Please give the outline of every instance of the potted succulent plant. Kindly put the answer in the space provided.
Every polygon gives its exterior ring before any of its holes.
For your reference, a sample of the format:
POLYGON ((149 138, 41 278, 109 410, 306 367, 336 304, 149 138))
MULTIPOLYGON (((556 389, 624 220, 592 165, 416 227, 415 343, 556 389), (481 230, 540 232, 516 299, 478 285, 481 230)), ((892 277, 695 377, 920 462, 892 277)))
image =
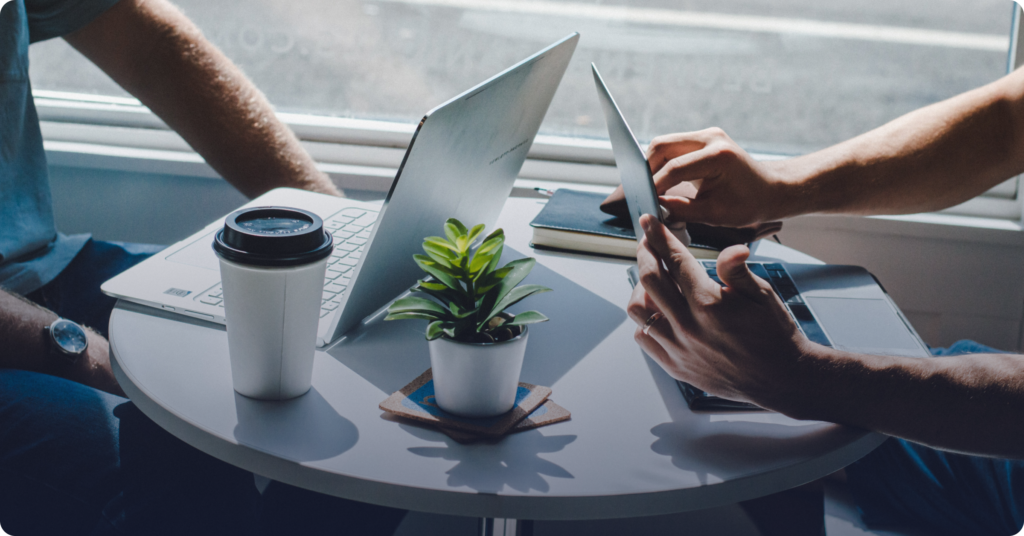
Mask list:
POLYGON ((409 296, 395 301, 388 309, 386 320, 415 319, 428 321, 426 332, 430 353, 436 403, 443 410, 460 416, 473 417, 495 416, 509 411, 514 404, 528 336, 527 325, 549 320, 537 311, 527 311, 512 315, 505 310, 529 296, 552 290, 539 285, 519 285, 536 264, 533 258, 518 259, 499 267, 504 241, 504 230, 498 229, 488 235, 474 248, 485 230, 482 224, 469 229, 456 219, 449 219, 444 226, 445 237, 433 236, 424 239, 423 248, 426 255, 414 255, 414 261, 433 279, 419 281, 412 291, 426 296, 409 296))

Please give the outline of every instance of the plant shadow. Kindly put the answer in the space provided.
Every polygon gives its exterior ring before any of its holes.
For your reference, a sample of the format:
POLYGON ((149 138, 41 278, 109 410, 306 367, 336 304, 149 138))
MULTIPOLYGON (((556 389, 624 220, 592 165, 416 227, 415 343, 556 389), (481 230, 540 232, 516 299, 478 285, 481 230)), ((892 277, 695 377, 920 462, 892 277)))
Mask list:
POLYGON ((418 426, 402 423, 401 428, 421 440, 437 443, 437 446, 410 447, 408 452, 427 458, 437 458, 458 462, 446 472, 448 479, 447 484, 452 487, 468 487, 480 493, 500 493, 509 488, 521 493, 533 491, 547 492, 551 489, 546 478, 575 478, 572 474, 560 466, 542 458, 541 454, 559 452, 577 439, 576 435, 546 436, 536 429, 509 435, 494 443, 463 445, 444 435, 418 426))
MULTIPOLYGON (((593 293, 569 279, 538 263, 523 283, 544 285, 554 291, 532 296, 508 310, 513 313, 525 310, 537 310, 549 317, 551 322, 532 325, 520 381, 550 387, 591 352, 605 338, 628 317, 622 308, 593 293)), ((431 366, 425 337, 426 321, 383 321, 384 313, 380 311, 351 331, 327 349, 327 353, 387 394, 402 388, 431 366)), ((507 246, 502 257, 502 264, 527 256, 507 246)))

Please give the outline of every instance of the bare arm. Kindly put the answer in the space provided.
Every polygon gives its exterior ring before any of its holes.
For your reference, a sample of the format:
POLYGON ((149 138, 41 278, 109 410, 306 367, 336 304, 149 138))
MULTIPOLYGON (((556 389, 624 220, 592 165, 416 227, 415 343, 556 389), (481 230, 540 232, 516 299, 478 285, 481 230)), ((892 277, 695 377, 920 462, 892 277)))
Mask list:
POLYGON ((120 396, 124 395, 113 376, 110 366, 107 340, 87 328, 89 344, 86 353, 73 363, 62 358, 55 358, 48 355, 49 350, 43 329, 58 318, 56 314, 22 298, 0 289, 0 346, 5 350, 0 353, 0 367, 27 370, 67 378, 120 396))
POLYGON ((896 214, 939 210, 965 201, 1024 170, 1024 70, 1019 70, 988 85, 913 112, 856 138, 808 155, 782 161, 756 162, 719 129, 663 136, 653 140, 648 154, 661 192, 685 180, 700 185, 695 199, 667 198, 664 203, 676 219, 730 225, 740 225, 813 213, 896 214))
POLYGON ((245 195, 254 197, 275 187, 287 186, 336 195, 342 195, 326 175, 318 170, 293 133, 277 119, 270 104, 237 67, 204 37, 195 25, 166 0, 123 0, 76 33, 66 36, 67 41, 147 106, 177 132, 220 174, 245 195))
POLYGON ((980 354, 935 358, 904 358, 854 354, 811 345, 807 357, 807 366, 790 393, 774 393, 763 401, 771 407, 796 418, 822 420, 866 428, 946 450, 1006 458, 1024 459, 1024 429, 1018 422, 1024 408, 1024 355, 980 354))
POLYGON ((654 322, 646 334, 639 326, 634 336, 642 348, 672 376, 714 394, 736 400, 749 401, 797 418, 823 420, 866 428, 948 450, 1000 457, 1024 458, 1024 428, 1017 423, 1024 412, 1024 355, 981 355, 935 358, 908 358, 873 356, 837 351, 810 342, 797 328, 769 284, 753 275, 744 263, 750 252, 742 245, 723 250, 718 260, 718 274, 727 287, 716 284, 682 244, 660 222, 644 216, 645 236, 637 252, 642 285, 636 288, 627 311, 640 327, 657 311, 665 318, 654 322))

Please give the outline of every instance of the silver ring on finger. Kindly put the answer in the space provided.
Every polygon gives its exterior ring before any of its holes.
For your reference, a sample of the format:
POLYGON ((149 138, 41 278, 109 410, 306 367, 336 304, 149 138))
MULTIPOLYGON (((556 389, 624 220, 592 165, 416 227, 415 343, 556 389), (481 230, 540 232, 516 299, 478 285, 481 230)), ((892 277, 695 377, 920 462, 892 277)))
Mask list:
POLYGON ((648 335, 649 331, 655 322, 656 322, 664 316, 661 312, 655 312, 647 319, 642 329, 643 335, 648 335))

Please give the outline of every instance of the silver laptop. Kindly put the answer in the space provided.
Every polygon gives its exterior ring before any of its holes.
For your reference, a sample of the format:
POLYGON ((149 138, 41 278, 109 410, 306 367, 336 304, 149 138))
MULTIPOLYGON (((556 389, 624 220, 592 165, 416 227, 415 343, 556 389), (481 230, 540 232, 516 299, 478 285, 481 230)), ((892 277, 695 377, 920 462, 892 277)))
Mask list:
MULTIPOLYGON (((931 356, 928 348, 892 300, 871 274, 859 266, 795 264, 770 261, 764 262, 747 262, 753 272, 770 283, 784 303, 800 328, 810 340, 828 346, 853 352, 883 355, 926 357, 931 356)), ((605 113, 617 167, 620 171, 625 196, 636 226, 640 213, 657 214, 657 194, 646 158, 597 69, 592 67, 598 95, 605 113)), ((720 283, 715 270, 715 261, 700 261, 710 277, 720 283)))
MULTIPOLYGON (((510 192, 580 37, 574 33, 428 112, 419 124, 383 206, 291 189, 276 189, 251 201, 245 206, 294 206, 317 213, 335 236, 336 248, 330 259, 324 288, 317 346, 326 346, 424 277, 411 256, 420 251, 423 237, 439 233, 445 221, 453 216, 471 226, 480 223, 492 228, 510 192)), ((224 224, 222 219, 101 285, 103 292, 111 296, 218 323, 225 322, 220 284, 219 263, 211 247, 214 233, 224 224)))

